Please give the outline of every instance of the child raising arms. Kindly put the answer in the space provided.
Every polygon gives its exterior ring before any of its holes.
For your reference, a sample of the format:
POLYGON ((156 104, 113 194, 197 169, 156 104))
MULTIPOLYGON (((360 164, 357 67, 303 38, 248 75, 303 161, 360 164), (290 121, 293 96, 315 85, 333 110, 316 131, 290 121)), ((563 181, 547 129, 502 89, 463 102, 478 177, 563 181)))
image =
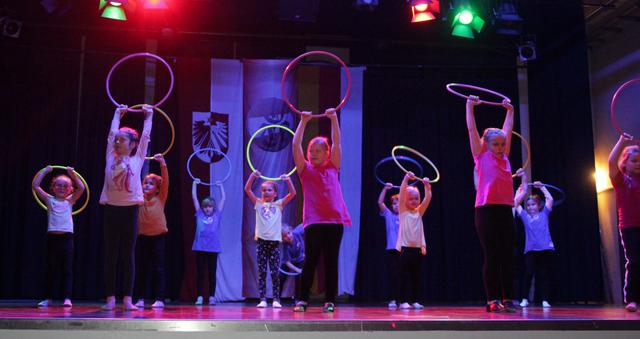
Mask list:
POLYGON ((388 304, 388 308, 393 309, 397 308, 396 300, 398 299, 399 288, 398 283, 400 273, 399 268, 399 259, 400 253, 396 250, 396 246, 399 226, 398 208, 399 206, 399 195, 397 194, 390 197, 392 209, 387 208, 384 201, 387 193, 394 186, 390 183, 386 183, 379 194, 378 203, 380 214, 385 220, 387 246, 386 244, 388 274, 390 289, 390 300, 388 304))

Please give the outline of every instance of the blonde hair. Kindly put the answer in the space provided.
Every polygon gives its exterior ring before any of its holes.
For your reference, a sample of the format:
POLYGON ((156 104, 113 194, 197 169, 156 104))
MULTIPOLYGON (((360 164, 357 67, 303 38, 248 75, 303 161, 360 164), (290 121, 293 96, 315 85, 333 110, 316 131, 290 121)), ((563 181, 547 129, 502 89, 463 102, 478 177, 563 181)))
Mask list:
POLYGON ((214 208, 215 210, 216 206, 216 202, 214 198, 212 197, 205 197, 201 202, 201 207, 203 208, 207 206, 210 206, 214 208))
POLYGON ((67 182, 68 183, 72 193, 75 189, 75 186, 73 182, 70 177, 64 174, 60 174, 53 177, 50 182, 50 192, 53 192, 53 189, 56 182, 60 179, 61 179, 67 182))
POLYGON ((483 134, 482 138, 485 144, 491 141, 490 140, 490 139, 496 136, 501 136, 505 138, 506 138, 506 134, 505 133, 502 129, 496 128, 486 128, 483 133, 483 134))
POLYGON ((269 180, 262 182, 261 186, 266 184, 271 185, 273 189, 275 192, 275 196, 277 199, 278 195, 278 186, 276 182, 269 180))
POLYGON ((390 201, 397 200, 399 201, 399 194, 395 194, 390 197, 390 201))
POLYGON ((626 163, 630 157, 632 155, 636 153, 640 153, 640 146, 636 145, 631 145, 633 146, 628 146, 623 149, 622 155, 618 164, 621 171, 625 174, 627 174, 626 165, 626 163))
POLYGON ((416 192, 418 195, 418 197, 420 197, 420 193, 418 189, 416 187, 412 186, 407 186, 406 189, 407 192, 412 191, 416 192))
POLYGON ((324 147, 326 152, 330 155, 330 151, 329 142, 327 138, 322 136, 318 136, 313 138, 309 141, 309 143, 307 149, 307 155, 308 157, 312 146, 312 145, 316 144, 320 144, 324 147))
POLYGON ((152 173, 153 174, 148 174, 148 175, 144 177, 143 182, 147 180, 152 180, 158 189, 161 187, 162 183, 162 177, 152 173))

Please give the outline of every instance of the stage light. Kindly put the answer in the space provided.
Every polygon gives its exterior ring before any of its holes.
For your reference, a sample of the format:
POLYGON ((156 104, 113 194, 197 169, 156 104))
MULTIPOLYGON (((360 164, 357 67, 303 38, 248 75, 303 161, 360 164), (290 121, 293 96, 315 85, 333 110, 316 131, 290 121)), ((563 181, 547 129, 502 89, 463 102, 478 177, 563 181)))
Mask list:
POLYGON ((608 170, 601 166, 596 165, 596 168, 594 173, 593 176, 595 180, 596 188, 597 193, 600 193, 612 188, 613 188, 610 179, 609 180, 608 170))
POLYGON ((411 22, 414 23, 429 21, 436 19, 435 13, 440 13, 440 5, 439 0, 409 0, 412 12, 412 18, 411 22))
POLYGON ((497 3, 493 10, 494 17, 493 21, 496 31, 496 33, 506 35, 520 35, 522 28, 522 19, 518 13, 515 1, 511 0, 504 0, 497 3))
POLYGON ((126 21, 127 20, 125 11, 123 7, 127 2, 127 0, 109 1, 104 0, 100 0, 99 8, 102 12, 101 17, 116 20, 126 21))
POLYGON ((155 9, 159 10, 168 9, 168 4, 166 0, 145 0, 144 3, 143 8, 148 9, 155 9))
POLYGON ((468 4, 465 5, 459 5, 451 10, 454 16, 451 22, 452 30, 452 35, 471 39, 475 38, 474 31, 480 33, 486 21, 480 17, 468 4))

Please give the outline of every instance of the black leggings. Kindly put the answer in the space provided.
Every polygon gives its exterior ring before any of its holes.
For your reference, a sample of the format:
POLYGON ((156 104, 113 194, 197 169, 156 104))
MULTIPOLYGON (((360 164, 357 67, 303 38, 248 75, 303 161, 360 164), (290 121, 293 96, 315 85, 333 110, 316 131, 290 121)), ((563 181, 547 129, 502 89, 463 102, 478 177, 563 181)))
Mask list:
POLYGON ((533 277, 535 276, 536 289, 539 293, 541 300, 545 301, 549 301, 549 274, 552 258, 555 253, 551 250, 546 250, 544 251, 530 251, 525 254, 525 273, 523 297, 528 298, 530 293, 530 289, 533 277))
POLYGON ((421 249, 419 248, 402 247, 400 255, 400 261, 402 285, 402 302, 414 303, 418 301, 420 281, 420 276, 421 264, 420 260, 421 254, 421 249))
POLYGON ((73 233, 55 234, 47 233, 47 248, 46 287, 46 299, 53 299, 56 285, 56 274, 61 273, 63 292, 63 298, 71 298, 72 293, 73 275, 73 258, 74 248, 73 233))
POLYGON ((104 212, 104 224, 103 228, 104 240, 105 266, 105 291, 107 296, 115 296, 116 288, 117 265, 119 261, 122 266, 122 272, 123 292, 125 296, 132 296, 135 274, 135 248, 138 231, 138 206, 119 206, 105 205, 104 212))
POLYGON ((205 269, 207 269, 209 274, 209 297, 214 297, 216 289, 216 280, 217 260, 218 254, 217 252, 213 252, 195 251, 196 257, 197 285, 197 290, 198 296, 203 296, 203 289, 205 274, 205 269))
POLYGON ((338 259, 340 246, 343 233, 343 224, 312 224, 305 227, 304 231, 305 235, 304 239, 305 243, 305 259, 301 281, 301 290, 300 301, 308 302, 311 287, 313 283, 315 272, 320 256, 323 255, 324 263, 325 285, 325 302, 334 302, 337 294, 338 286, 338 259))
POLYGON ((513 272, 514 228, 513 222, 512 207, 508 205, 483 205, 475 208, 475 226, 483 251, 484 256, 483 271, 483 278, 487 301, 496 300, 512 300, 513 272))
POLYGON ((399 298, 401 296, 399 282, 401 277, 400 262, 400 252, 394 249, 392 250, 386 250, 387 254, 386 256, 387 260, 388 278, 389 286, 390 290, 389 295, 389 300, 395 300, 400 301, 399 298))
POLYGON ((630 228, 624 228, 620 229, 620 233, 626 261, 625 268, 625 272, 624 299, 625 303, 636 302, 636 303, 640 302, 640 227, 632 227, 630 228))
POLYGON ((136 271, 137 276, 135 285, 136 287, 136 296, 141 299, 148 298, 151 290, 151 286, 153 286, 153 295, 150 296, 156 300, 163 300, 165 291, 165 242, 166 234, 151 236, 139 235, 137 242, 137 252, 136 256, 137 260, 136 271))
POLYGON ((276 241, 264 240, 259 238, 257 241, 257 261, 259 278, 258 276, 259 295, 261 300, 266 299, 266 286, 267 266, 268 264, 270 270, 272 283, 272 295, 273 299, 279 301, 281 292, 280 285, 280 275, 279 271, 280 265, 280 242, 276 241))

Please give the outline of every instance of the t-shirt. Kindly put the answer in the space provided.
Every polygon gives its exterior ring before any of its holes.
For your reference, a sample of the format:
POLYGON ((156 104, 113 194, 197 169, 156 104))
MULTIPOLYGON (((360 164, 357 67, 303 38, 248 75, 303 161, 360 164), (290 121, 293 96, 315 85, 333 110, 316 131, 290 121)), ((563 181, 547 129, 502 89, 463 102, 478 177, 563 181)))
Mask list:
POLYGON ((45 200, 48 211, 48 232, 58 232, 73 233, 74 226, 72 216, 72 204, 66 199, 60 200, 52 196, 45 200))
POLYGON ((388 250, 392 250, 396 249, 397 240, 399 227, 399 215, 393 212, 385 207, 384 211, 379 214, 385 219, 386 233, 386 238, 387 242, 386 249, 388 250))
POLYGON ((193 244, 191 249, 195 251, 214 252, 221 252, 220 236, 219 232, 220 222, 220 212, 215 209, 211 216, 206 216, 200 209, 195 213, 196 219, 196 229, 193 244))
POLYGON ((158 197, 156 195, 150 199, 145 201, 139 210, 139 216, 138 220, 139 226, 139 234, 147 236, 153 236, 163 234, 168 232, 164 210, 164 205, 158 197))
POLYGON ((615 191, 618 217, 618 227, 623 228, 640 227, 640 178, 626 175, 619 171, 618 174, 611 179, 612 185, 615 191))
POLYGON ((524 209, 520 209, 519 215, 523 223, 526 237, 524 253, 531 251, 536 251, 555 250, 553 242, 551 238, 549 227, 549 218, 550 210, 545 206, 542 211, 534 215, 527 213, 524 209))
POLYGON ((419 248, 426 246, 424 234, 422 217, 418 211, 404 211, 399 213, 399 229, 397 242, 395 248, 400 252, 402 247, 419 248))
POLYGON ((271 202, 265 202, 258 198, 254 207, 256 212, 256 224, 255 235, 259 238, 263 240, 278 241, 282 241, 281 231, 282 227, 282 199, 271 202))
POLYGON ((283 242, 282 260, 280 261, 284 264, 288 261, 295 264, 298 264, 303 262, 305 258, 304 235, 304 227, 298 226, 292 232, 292 243, 290 244, 283 242))
POLYGON ((305 160, 305 168, 300 176, 300 180, 302 185, 304 202, 303 207, 303 223, 304 227, 313 224, 334 224, 351 225, 351 220, 344 201, 339 180, 339 172, 332 162, 328 161, 321 165, 316 167, 309 162, 305 160))
POLYGON ((488 150, 485 150, 474 158, 478 175, 478 181, 475 204, 475 207, 491 204, 497 204, 513 206, 513 196, 514 198, 513 183, 510 164, 507 156, 498 157, 488 150))

